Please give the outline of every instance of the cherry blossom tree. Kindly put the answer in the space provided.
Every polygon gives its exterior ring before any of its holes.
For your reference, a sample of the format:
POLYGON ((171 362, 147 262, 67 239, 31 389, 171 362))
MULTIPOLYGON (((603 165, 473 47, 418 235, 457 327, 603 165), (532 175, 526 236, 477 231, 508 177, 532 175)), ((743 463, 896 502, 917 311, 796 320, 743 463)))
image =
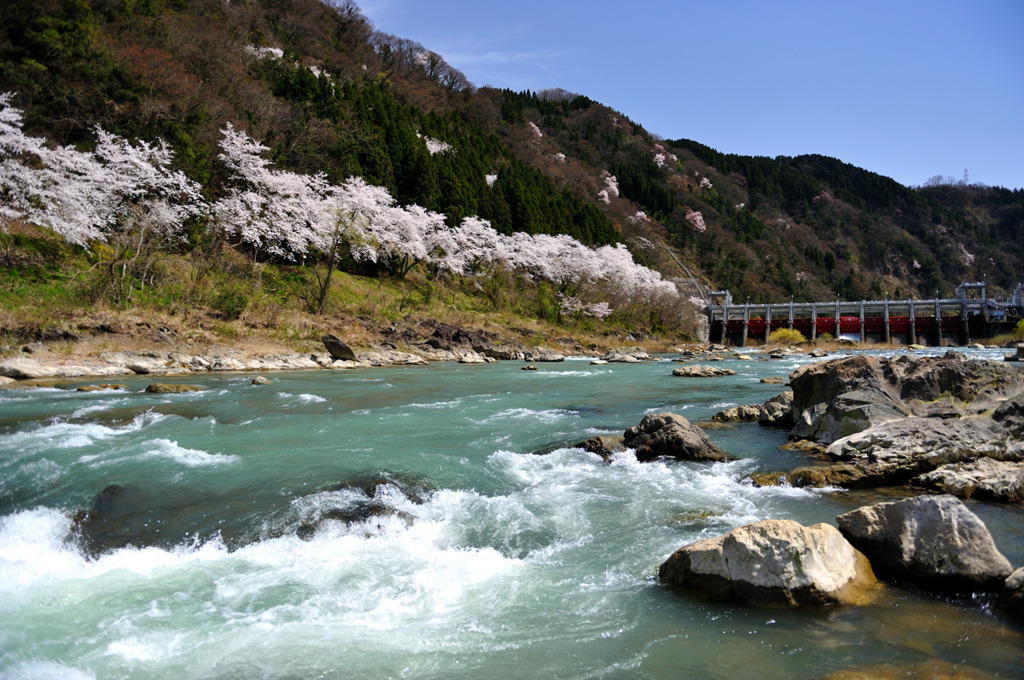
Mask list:
POLYGON ((336 218, 331 205, 332 189, 324 174, 309 175, 272 169, 272 162, 262 156, 269 148, 228 124, 222 130, 221 153, 219 157, 234 174, 233 185, 227 194, 213 204, 212 212, 216 226, 228 236, 246 245, 255 254, 265 252, 273 256, 294 260, 314 246, 322 245, 324 236, 332 231, 336 218))
POLYGON ((701 212, 699 211, 688 210, 685 219, 693 226, 696 231, 703 233, 706 231, 706 225, 701 212))
POLYGON ((94 248, 116 302, 129 299, 136 284, 146 286, 157 249, 180 239, 185 222, 204 216, 208 208, 196 183, 171 167, 172 154, 164 143, 130 142, 96 127, 97 144, 94 152, 80 151, 70 146, 49 146, 44 139, 26 136, 22 129, 22 112, 11 105, 13 93, 0 94, 0 218, 25 220, 51 229, 68 241, 87 248, 93 241, 103 245, 94 248))

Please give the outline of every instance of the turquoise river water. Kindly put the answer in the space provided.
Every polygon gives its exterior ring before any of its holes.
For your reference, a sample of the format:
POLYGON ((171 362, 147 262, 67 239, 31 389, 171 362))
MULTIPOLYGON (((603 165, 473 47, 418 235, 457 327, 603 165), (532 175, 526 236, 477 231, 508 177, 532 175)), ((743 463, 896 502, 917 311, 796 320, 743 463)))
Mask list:
MULTIPOLYGON (((715 604, 669 590, 656 580, 657 565, 681 545, 768 517, 834 523, 837 514, 895 493, 757 488, 741 482, 750 472, 791 468, 806 462, 804 454, 779 449, 787 433, 750 424, 708 430, 713 442, 741 459, 727 464, 638 463, 628 451, 609 463, 568 444, 600 433, 620 433, 650 412, 673 411, 699 421, 730 405, 764 401, 785 388, 758 382, 761 377, 788 375, 806 356, 784 361, 730 361, 738 376, 703 380, 671 377, 672 363, 593 366, 583 357, 522 372, 520 363, 270 374, 271 386, 251 387, 248 375, 204 375, 160 380, 203 384, 208 391, 174 395, 143 394, 149 379, 128 379, 129 391, 77 392, 78 380, 44 388, 0 390, 0 678, 145 678, 256 679, 341 678, 817 678, 846 669, 962 668, 981 677, 1021 678, 1024 667, 1024 627, 1009 620, 987 598, 953 599, 887 586, 873 606, 790 611, 715 604), (73 518, 114 483, 122 489, 101 507, 115 520, 87 537, 73 518)), ((1007 506, 972 504, 1014 566, 1024 564, 1024 511, 1007 506)))

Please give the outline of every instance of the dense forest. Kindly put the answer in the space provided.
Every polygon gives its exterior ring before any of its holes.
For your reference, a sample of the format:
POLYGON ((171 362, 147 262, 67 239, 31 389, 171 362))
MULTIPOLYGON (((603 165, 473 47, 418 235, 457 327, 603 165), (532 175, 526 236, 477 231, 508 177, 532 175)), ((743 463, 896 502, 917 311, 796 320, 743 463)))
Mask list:
MULTIPOLYGON (((816 155, 770 158, 724 154, 694 141, 657 139, 637 123, 583 95, 555 89, 536 93, 474 87, 440 55, 417 43, 375 31, 351 0, 12 0, 0 6, 0 92, 13 92, 13 104, 24 112, 26 133, 85 150, 96 144, 96 126, 128 140, 163 140, 173 152, 174 166, 200 185, 207 201, 224 195, 231 180, 218 146, 227 122, 264 143, 275 167, 298 173, 322 173, 335 184, 354 176, 387 189, 399 203, 442 213, 452 228, 471 215, 486 220, 500 233, 565 234, 593 247, 624 242, 638 261, 688 285, 685 295, 728 288, 738 300, 820 299, 949 294, 961 280, 987 280, 992 294, 1012 289, 1024 270, 1024 195, 1023 191, 939 181, 916 189, 831 158, 816 155)), ((191 246, 202 247, 202 225, 193 225, 191 246)))

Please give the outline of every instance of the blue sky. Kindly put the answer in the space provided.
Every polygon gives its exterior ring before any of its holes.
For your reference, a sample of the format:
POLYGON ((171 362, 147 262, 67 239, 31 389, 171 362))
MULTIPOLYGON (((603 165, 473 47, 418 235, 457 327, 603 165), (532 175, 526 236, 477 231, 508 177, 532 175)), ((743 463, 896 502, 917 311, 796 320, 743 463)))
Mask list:
POLYGON ((536 90, 558 87, 588 96, 623 113, 652 133, 668 139, 690 138, 724 152, 768 156, 816 153, 835 157, 910 185, 920 185, 936 174, 960 179, 968 169, 970 182, 1024 189, 1024 0, 907 1, 893 0, 803 1, 708 0, 693 1, 521 0, 514 2, 471 0, 355 0, 378 30, 413 40, 438 53, 477 85, 536 90))

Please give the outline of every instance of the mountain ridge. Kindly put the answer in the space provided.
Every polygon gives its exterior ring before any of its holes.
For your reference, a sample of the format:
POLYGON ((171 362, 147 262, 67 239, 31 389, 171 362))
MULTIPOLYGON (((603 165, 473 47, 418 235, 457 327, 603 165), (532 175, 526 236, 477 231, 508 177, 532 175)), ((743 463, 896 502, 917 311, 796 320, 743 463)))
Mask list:
POLYGON ((443 212, 452 224, 472 214, 489 220, 499 232, 565 233, 591 245, 625 241, 636 259, 672 278, 696 278, 704 288, 730 288, 737 299, 761 300, 928 296, 937 291, 951 292, 960 280, 986 280, 994 292, 1011 289, 1024 266, 1024 191, 945 184, 915 189, 838 160, 816 155, 769 158, 722 154, 695 141, 659 139, 626 117, 584 96, 554 89, 536 93, 475 87, 439 55, 413 42, 375 31, 353 2, 322 3, 317 0, 224 3, 213 0, 46 0, 8 3, 0 12, 0 91, 16 91, 28 130, 62 144, 88 145, 94 124, 129 138, 164 139, 175 152, 175 164, 200 183, 209 198, 224 190, 225 173, 216 156, 219 129, 231 120, 268 145, 277 167, 303 172, 324 171, 333 182, 355 174, 389 189, 399 202, 443 212), (430 153, 423 138, 453 147, 454 153, 430 153))

